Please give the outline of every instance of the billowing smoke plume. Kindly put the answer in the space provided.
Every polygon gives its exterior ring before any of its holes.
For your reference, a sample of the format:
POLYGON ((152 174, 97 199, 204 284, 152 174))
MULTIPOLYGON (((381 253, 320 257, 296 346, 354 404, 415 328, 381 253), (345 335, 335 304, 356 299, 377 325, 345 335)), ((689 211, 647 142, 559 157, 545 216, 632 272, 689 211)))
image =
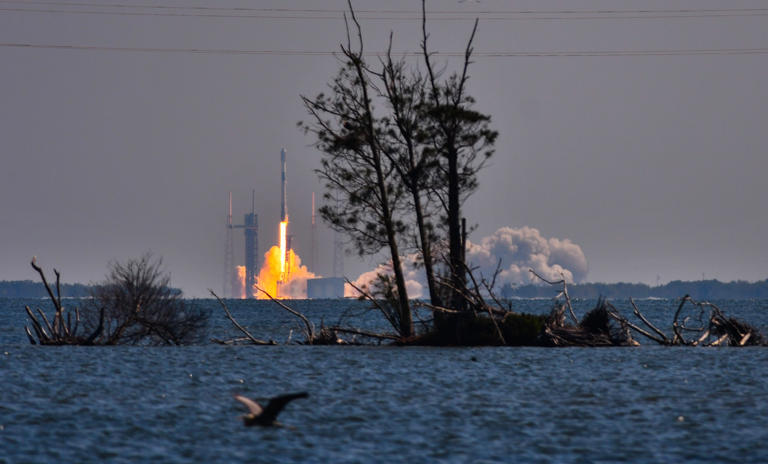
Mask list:
POLYGON ((232 283, 233 287, 233 297, 236 298, 245 299, 246 297, 245 285, 246 277, 246 266, 236 266, 236 275, 232 283))
MULTIPOLYGON (((285 281, 281 281, 281 252, 279 247, 273 246, 264 254, 264 262, 258 276, 257 283, 258 287, 266 291, 272 296, 276 298, 287 299, 302 299, 307 297, 307 280, 317 277, 311 272, 301 263, 300 257, 292 249, 288 251, 287 261, 290 272, 285 281)), ((268 298, 263 292, 256 290, 257 298, 262 299, 268 298)))
MULTIPOLYGON (((496 281, 497 288, 505 284, 523 284, 532 282, 531 276, 528 270, 532 269, 545 278, 551 280, 560 280, 563 275, 568 282, 582 282, 588 271, 587 261, 580 246, 567 239, 544 238, 537 229, 529 227, 516 228, 502 227, 490 236, 481 239, 479 243, 467 242, 466 259, 470 266, 478 268, 474 273, 490 280, 501 258, 501 270, 496 281)), ((404 259, 409 298, 428 297, 425 277, 422 269, 418 269, 413 266, 414 259, 412 257, 404 259)), ((380 273, 391 274, 391 264, 385 264, 363 274, 354 282, 359 287, 370 285, 380 273)), ((355 290, 348 289, 348 296, 356 296, 355 290)))
POLYGON ((531 276, 528 270, 532 269, 545 278, 551 280, 559 280, 563 274, 567 282, 580 282, 585 278, 588 271, 587 261, 581 247, 567 239, 544 238, 537 229, 529 227, 516 228, 502 227, 489 237, 485 237, 477 244, 468 241, 466 256, 467 261, 470 265, 479 267, 479 272, 490 279, 501 258, 501 271, 496 282, 502 284, 507 283, 514 284, 531 283, 531 276))
MULTIPOLYGON (((414 256, 409 257, 412 259, 404 259, 403 262, 405 269, 406 288, 409 298, 418 298, 428 294, 425 276, 422 269, 417 269, 413 264, 414 256)), ((355 286, 362 289, 369 289, 377 279, 379 275, 393 275, 391 262, 388 263, 379 265, 374 269, 361 274, 354 282, 355 286)), ((345 284, 345 297, 358 297, 359 293, 351 286, 345 284)))

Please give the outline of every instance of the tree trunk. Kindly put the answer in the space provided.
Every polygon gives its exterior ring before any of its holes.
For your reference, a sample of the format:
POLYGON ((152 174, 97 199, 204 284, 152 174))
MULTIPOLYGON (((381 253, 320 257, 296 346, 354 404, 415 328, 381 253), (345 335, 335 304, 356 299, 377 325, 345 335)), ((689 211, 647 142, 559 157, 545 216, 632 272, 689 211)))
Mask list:
POLYGON ((465 300, 460 292, 466 285, 464 262, 463 258, 464 252, 462 245, 461 216, 460 208, 459 189, 458 155, 454 146, 449 146, 448 153, 448 163, 449 167, 448 178, 448 215, 449 237, 449 257, 451 272, 451 281, 454 289, 452 293, 450 309, 461 311, 465 309, 465 300))
POLYGON ((413 333, 413 327, 412 318, 399 251, 396 239, 396 233, 392 217, 392 210, 389 200, 384 174, 381 163, 381 155, 375 134, 373 118, 368 89, 368 84, 361 60, 361 56, 348 56, 354 64, 360 83, 364 105, 366 135, 374 165, 382 210, 382 214, 392 261, 392 265, 398 294, 398 306, 400 333, 401 337, 410 337, 413 333))
POLYGON ((437 306, 443 306, 442 302, 438 293, 435 281, 431 247, 431 243, 426 228, 422 209, 421 200, 417 191, 413 191, 414 205, 421 244, 422 257, 424 262, 425 271, 430 295, 431 304, 437 306))

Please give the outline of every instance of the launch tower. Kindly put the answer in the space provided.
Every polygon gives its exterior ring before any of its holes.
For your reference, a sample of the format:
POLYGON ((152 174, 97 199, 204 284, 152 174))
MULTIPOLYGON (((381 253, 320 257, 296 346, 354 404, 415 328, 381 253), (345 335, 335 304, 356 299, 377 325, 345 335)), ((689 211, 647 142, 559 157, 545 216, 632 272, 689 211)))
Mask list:
POLYGON ((232 192, 229 193, 228 211, 226 224, 227 232, 225 248, 224 293, 225 297, 236 298, 240 296, 235 294, 237 276, 235 273, 234 258, 233 229, 244 229, 245 241, 245 266, 246 270, 245 281, 245 298, 255 298, 255 293, 253 285, 260 266, 258 243, 258 216, 255 212, 255 190, 252 190, 252 208, 251 213, 245 215, 243 225, 233 225, 232 220, 232 192))

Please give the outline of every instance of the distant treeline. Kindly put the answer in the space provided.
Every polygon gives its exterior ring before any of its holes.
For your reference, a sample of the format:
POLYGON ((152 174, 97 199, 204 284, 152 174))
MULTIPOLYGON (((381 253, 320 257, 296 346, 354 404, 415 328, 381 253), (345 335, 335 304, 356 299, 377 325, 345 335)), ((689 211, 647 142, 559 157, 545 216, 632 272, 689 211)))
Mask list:
MULTIPOLYGON (((37 282, 30 280, 22 281, 0 281, 0 297, 13 298, 47 298, 48 295, 42 282, 37 282)), ((85 297, 90 296, 91 286, 77 283, 73 284, 69 284, 61 283, 61 290, 62 297, 85 297)), ((50 283, 54 291, 55 281, 50 283)))
MULTIPOLYGON (((568 285, 568 293, 573 298, 597 298, 601 296, 608 298, 647 298, 651 297, 660 298, 679 298, 687 294, 696 299, 704 300, 768 298, 768 279, 757 282, 735 281, 726 283, 717 280, 685 281, 676 280, 663 285, 652 287, 646 284, 630 283, 585 283, 568 285)), ((515 297, 524 298, 553 297, 557 291, 553 286, 532 284, 514 287, 507 284, 501 288, 501 296, 506 298, 515 297)))
MULTIPOLYGON (((0 281, 0 298, 48 298, 48 294, 43 283, 30 280, 22 281, 0 281)), ((78 283, 70 284, 61 283, 61 296, 67 298, 77 298, 88 297, 92 295, 93 285, 86 285, 78 283)), ((174 294, 182 294, 181 289, 170 287, 169 290, 174 294)), ((55 292, 55 281, 49 282, 51 289, 55 292)))
MULTIPOLYGON (((768 298, 768 279, 757 282, 735 281, 726 283, 715 280, 691 281, 672 281, 664 285, 652 287, 646 284, 632 283, 590 283, 572 284, 568 286, 569 295, 574 298, 597 298, 601 296, 608 298, 679 298, 687 294, 691 295, 694 299, 708 300, 723 299, 739 299, 768 298)), ((44 298, 48 296, 43 283, 30 280, 22 281, 0 281, 0 298, 44 298)), ((551 298, 558 292, 554 286, 531 284, 519 286, 511 286, 505 283, 500 292, 503 298, 551 298)), ((87 297, 91 294, 92 286, 77 283, 73 284, 61 284, 62 297, 87 297)))

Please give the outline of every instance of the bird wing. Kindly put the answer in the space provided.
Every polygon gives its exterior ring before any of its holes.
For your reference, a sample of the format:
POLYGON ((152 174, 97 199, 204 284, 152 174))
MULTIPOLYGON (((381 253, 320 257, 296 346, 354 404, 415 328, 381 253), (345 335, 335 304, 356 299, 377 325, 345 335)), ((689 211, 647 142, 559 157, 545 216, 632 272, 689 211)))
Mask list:
POLYGON ((234 398, 238 401, 242 403, 247 406, 251 413, 257 416, 261 414, 265 409, 257 402, 246 397, 239 395, 235 395, 234 398))
POLYGON ((275 420, 278 415, 286 405, 286 404, 295 399, 301 398, 305 398, 309 396, 306 392, 282 395, 271 398, 269 402, 264 409, 263 414, 263 418, 268 419, 275 420))

